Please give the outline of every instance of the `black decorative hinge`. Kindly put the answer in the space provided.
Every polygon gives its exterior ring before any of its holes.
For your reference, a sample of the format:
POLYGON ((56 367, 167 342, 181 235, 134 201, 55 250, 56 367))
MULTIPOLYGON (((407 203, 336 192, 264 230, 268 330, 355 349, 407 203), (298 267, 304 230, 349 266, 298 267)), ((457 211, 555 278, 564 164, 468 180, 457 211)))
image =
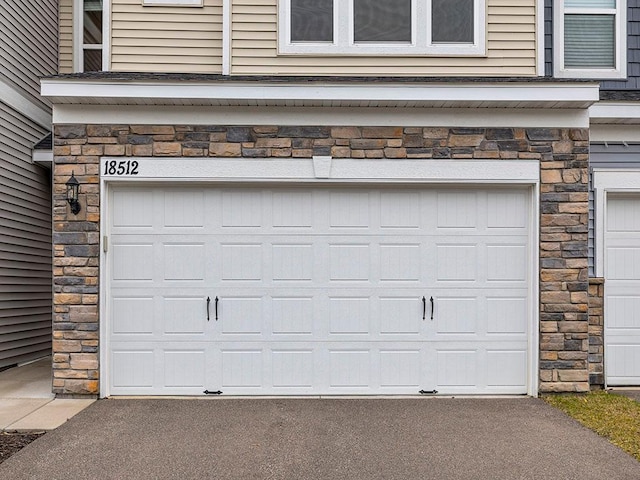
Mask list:
POLYGON ((420 389, 419 394, 424 395, 434 395, 438 393, 437 390, 425 391, 427 390, 421 390, 420 389))
POLYGON ((207 395, 221 395, 223 392, 219 390, 217 391, 213 391, 205 390, 203 393, 207 395))

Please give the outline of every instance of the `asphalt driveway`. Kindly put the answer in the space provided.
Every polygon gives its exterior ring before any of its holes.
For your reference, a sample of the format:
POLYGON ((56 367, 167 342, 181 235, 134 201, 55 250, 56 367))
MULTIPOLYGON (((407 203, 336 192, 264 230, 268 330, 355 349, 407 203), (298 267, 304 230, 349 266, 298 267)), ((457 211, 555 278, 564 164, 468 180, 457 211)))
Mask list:
POLYGON ((454 399, 436 398, 414 399, 219 399, 196 400, 103 400, 97 402, 54 431, 48 433, 0 465, 0 479, 233 479, 491 479, 640 479, 640 463, 577 423, 537 399, 454 399))

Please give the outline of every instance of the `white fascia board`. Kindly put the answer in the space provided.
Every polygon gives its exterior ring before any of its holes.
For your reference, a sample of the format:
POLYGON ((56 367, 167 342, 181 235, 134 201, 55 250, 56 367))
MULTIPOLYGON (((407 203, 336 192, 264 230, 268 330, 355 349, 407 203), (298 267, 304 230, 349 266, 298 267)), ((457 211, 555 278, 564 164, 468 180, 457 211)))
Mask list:
POLYGON ((603 124, 595 123, 590 126, 589 138, 591 142, 619 142, 640 143, 640 126, 632 124, 603 124))
POLYGON ((538 184, 540 167, 538 160, 519 160, 515 161, 497 160, 432 160, 428 161, 407 159, 400 162, 395 160, 332 159, 328 176, 317 176, 314 159, 236 158, 216 158, 215 162, 208 158, 172 158, 170 162, 165 158, 141 157, 132 160, 121 157, 103 157, 101 161, 101 178, 106 181, 190 181, 194 180, 236 181, 320 182, 372 183, 466 183, 538 184), (135 174, 126 175, 108 174, 108 163, 136 161, 135 174))
POLYGON ((47 79, 42 81, 42 96, 53 98, 77 99, 79 104, 84 99, 103 99, 196 100, 215 99, 233 101, 286 101, 303 100, 326 101, 371 101, 482 102, 510 103, 517 102, 533 105, 537 103, 575 103, 582 105, 599 101, 599 85, 595 83, 561 83, 543 84, 498 82, 494 83, 410 84, 397 83, 385 84, 356 83, 350 84, 314 84, 242 82, 201 83, 177 82, 147 82, 85 81, 58 79, 47 79))
POLYGON ((592 123, 615 123, 615 122, 623 119, 627 121, 627 123, 640 123, 640 102, 618 102, 614 103, 604 102, 600 102, 593 105, 589 108, 589 115, 592 123))
POLYGON ((8 84, 0 78, 0 101, 6 104, 13 109, 47 129, 51 129, 52 116, 51 112, 38 105, 8 84))
POLYGON ((350 126, 461 127, 476 128, 480 126, 510 128, 589 128, 588 110, 580 109, 439 108, 434 108, 318 107, 203 107, 141 106, 125 105, 121 106, 97 105, 54 105, 54 124, 123 124, 155 125, 160 121, 164 124, 215 125, 248 125, 315 126, 319 125, 340 126, 350 126))

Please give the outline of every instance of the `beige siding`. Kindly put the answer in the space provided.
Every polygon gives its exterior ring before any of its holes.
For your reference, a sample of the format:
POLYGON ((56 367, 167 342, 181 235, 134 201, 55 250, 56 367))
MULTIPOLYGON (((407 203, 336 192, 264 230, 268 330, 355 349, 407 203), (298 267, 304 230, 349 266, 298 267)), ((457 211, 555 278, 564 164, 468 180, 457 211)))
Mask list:
POLYGON ((0 369, 51 354, 52 265, 51 224, 51 184, 49 171, 31 163, 31 146, 46 134, 47 130, 0 101, 0 369))
POLYGON ((112 35, 111 68, 114 71, 163 72, 222 73, 222 0, 204 0, 204 7, 170 7, 142 6, 142 0, 112 0, 112 35))
POLYGON ((232 13, 232 74, 297 75, 389 75, 446 76, 450 75, 471 76, 528 76, 536 74, 535 0, 487 0, 487 57, 391 56, 387 57, 365 56, 321 56, 277 55, 277 0, 233 0, 232 13))
POLYGON ((59 0, 59 73, 73 73, 73 0, 59 0))
POLYGON ((5 83, 36 104, 43 103, 39 95, 40 91, 39 77, 54 74, 57 70, 57 0, 5 0, 0 2, 0 81, 5 83))

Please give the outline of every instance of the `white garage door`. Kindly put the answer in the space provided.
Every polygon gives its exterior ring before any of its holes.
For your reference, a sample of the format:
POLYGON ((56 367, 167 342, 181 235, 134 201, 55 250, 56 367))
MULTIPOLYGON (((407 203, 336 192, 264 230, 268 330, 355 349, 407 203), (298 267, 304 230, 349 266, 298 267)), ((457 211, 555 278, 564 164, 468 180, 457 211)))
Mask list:
POLYGON ((614 197, 610 195, 607 204, 605 243, 605 369, 608 385, 640 385, 640 196, 619 195, 614 197))
POLYGON ((235 394, 416 394, 421 390, 443 393, 526 393, 530 311, 530 190, 524 189, 310 188, 166 188, 113 188, 110 195, 109 214, 108 373, 110 394, 202 394, 204 390, 235 394))

